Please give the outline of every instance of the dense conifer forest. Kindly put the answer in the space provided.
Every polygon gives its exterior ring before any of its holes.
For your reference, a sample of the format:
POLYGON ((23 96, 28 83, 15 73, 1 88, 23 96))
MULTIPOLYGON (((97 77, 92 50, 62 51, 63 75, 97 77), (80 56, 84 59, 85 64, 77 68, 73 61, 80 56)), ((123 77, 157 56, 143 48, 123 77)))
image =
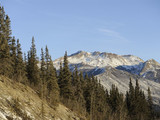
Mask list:
MULTIPOLYGON (((63 104, 76 113, 86 117, 89 120, 153 120, 157 118, 154 112, 151 93, 150 88, 148 88, 148 96, 145 96, 144 93, 139 86, 138 79, 136 80, 136 84, 135 88, 132 84, 132 80, 130 77, 129 89, 125 95, 120 93, 117 87, 113 84, 111 90, 104 89, 97 78, 93 76, 88 76, 87 73, 83 73, 83 71, 79 71, 76 65, 74 71, 75 72, 71 72, 68 65, 67 52, 65 52, 64 59, 60 64, 60 70, 57 71, 53 65, 52 59, 49 53, 47 46, 41 49, 41 56, 39 60, 37 53, 34 36, 32 38, 31 47, 27 54, 23 54, 21 47, 20 40, 15 38, 12 34, 11 27, 11 22, 9 16, 5 14, 4 8, 0 5, 0 75, 2 75, 12 79, 13 81, 22 83, 27 86, 29 86, 35 90, 35 91, 43 101, 46 100, 55 110, 59 103, 63 104)), ((45 108, 42 101, 42 110, 41 115, 43 120, 45 113, 45 108)))

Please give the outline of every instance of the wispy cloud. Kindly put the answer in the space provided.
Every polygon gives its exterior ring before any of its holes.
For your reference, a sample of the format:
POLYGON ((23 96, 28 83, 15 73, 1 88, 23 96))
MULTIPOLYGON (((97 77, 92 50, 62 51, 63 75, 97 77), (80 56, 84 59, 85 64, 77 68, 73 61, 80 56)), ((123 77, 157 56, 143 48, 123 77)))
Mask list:
POLYGON ((120 33, 110 29, 99 29, 97 30, 103 33, 107 36, 112 37, 112 40, 116 42, 129 42, 129 40, 128 40, 120 34, 120 33))

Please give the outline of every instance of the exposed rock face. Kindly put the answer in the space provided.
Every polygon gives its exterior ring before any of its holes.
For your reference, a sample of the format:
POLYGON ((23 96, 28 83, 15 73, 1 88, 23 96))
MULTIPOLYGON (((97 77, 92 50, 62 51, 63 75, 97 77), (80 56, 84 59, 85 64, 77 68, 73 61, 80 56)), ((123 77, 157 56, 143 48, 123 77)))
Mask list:
POLYGON ((148 80, 144 78, 137 76, 139 75, 134 75, 129 73, 125 71, 114 69, 116 68, 108 67, 104 73, 97 75, 98 79, 100 79, 101 83, 105 88, 110 89, 112 85, 113 84, 117 86, 121 92, 125 94, 128 89, 129 89, 128 87, 130 79, 131 77, 133 85, 135 85, 136 79, 138 79, 140 87, 144 92, 146 95, 147 97, 147 91, 148 87, 150 87, 152 92, 153 101, 155 104, 160 106, 160 84, 150 80, 148 80))
POLYGON ((140 71, 140 75, 144 77, 145 78, 152 80, 153 80, 160 83, 160 64, 153 59, 149 60, 144 63, 144 66, 141 72, 140 71))
MULTIPOLYGON (((132 55, 119 55, 111 53, 102 52, 91 52, 79 51, 67 57, 70 64, 70 69, 73 70, 74 70, 75 65, 77 65, 80 71, 81 70, 82 70, 86 72, 88 71, 92 71, 93 72, 92 74, 96 75, 101 73, 103 72, 100 72, 100 68, 101 69, 105 67, 110 66, 117 69, 126 71, 132 74, 138 75, 141 77, 158 82, 160 83, 160 64, 153 59, 151 59, 145 62, 140 58, 132 55), (99 72, 95 72, 94 70, 99 70, 99 71, 99 72)), ((59 69, 60 60, 62 63, 63 61, 63 57, 60 58, 54 61, 54 64, 57 69, 59 69)), ((103 70, 104 72, 104 69, 103 70)))
MULTIPOLYGON (((109 66, 116 67, 122 65, 136 65, 140 63, 140 62, 144 62, 143 60, 135 56, 130 55, 126 55, 122 56, 115 54, 103 52, 102 53, 98 52, 93 52, 91 53, 82 51, 78 51, 78 52, 73 54, 69 56, 68 57, 68 61, 72 64, 76 64, 81 63, 87 65, 89 65, 95 67, 102 67, 109 66)), ((56 60, 55 59, 54 64, 56 67, 57 68, 59 67, 60 61, 64 60, 62 59, 64 58, 60 58, 56 60)))
MULTIPOLYGON (((99 80, 100 78, 101 83, 105 88, 110 89, 112 84, 115 84, 119 89, 122 93, 124 93, 128 90, 128 86, 130 77, 132 78, 133 84, 135 84, 135 79, 139 79, 139 83, 146 95, 148 87, 150 87, 154 101, 155 104, 160 105, 160 64, 154 60, 152 59, 145 62, 140 58, 132 55, 119 55, 110 53, 102 52, 89 52, 79 51, 69 56, 68 57, 69 65, 71 70, 73 71, 76 64, 80 71, 86 72, 90 75, 94 75, 98 77, 99 80)), ((60 60, 62 63, 63 61, 63 57, 54 61, 54 64, 57 69, 59 69, 60 60)))
MULTIPOLYGON (((0 76, 0 120, 9 120, 13 119, 18 120, 42 120, 41 113, 42 107, 42 101, 39 97, 32 89, 28 87, 23 85, 24 84, 16 83, 16 82, 2 76, 0 76)), ((80 118, 74 113, 70 110, 64 106, 60 104, 59 105, 56 109, 51 108, 44 100, 44 114, 45 120, 80 120, 80 118)))
POLYGON ((118 66, 117 69, 124 70, 130 73, 138 75, 141 77, 154 81, 160 83, 160 64, 156 61, 153 59, 149 60, 145 61, 147 62, 141 62, 140 64, 136 65, 127 66, 127 65, 118 66))

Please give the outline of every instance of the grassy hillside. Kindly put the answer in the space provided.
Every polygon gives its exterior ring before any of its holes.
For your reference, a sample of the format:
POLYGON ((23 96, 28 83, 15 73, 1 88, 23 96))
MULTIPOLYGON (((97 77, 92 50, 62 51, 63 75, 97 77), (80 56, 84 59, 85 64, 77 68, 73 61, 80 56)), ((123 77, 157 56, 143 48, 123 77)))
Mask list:
MULTIPOLYGON (((31 89, 31 88, 20 83, 18 83, 3 76, 0 76, 0 119, 3 120, 11 120, 15 118, 17 119, 15 120, 22 120, 20 119, 27 120, 41 120, 42 118, 42 101, 39 97, 35 92, 35 91, 31 89)), ((44 103, 44 118, 47 120, 80 120, 80 118, 74 113, 70 110, 68 109, 64 106, 60 104, 59 105, 56 109, 51 108, 46 102, 45 100, 44 103)))

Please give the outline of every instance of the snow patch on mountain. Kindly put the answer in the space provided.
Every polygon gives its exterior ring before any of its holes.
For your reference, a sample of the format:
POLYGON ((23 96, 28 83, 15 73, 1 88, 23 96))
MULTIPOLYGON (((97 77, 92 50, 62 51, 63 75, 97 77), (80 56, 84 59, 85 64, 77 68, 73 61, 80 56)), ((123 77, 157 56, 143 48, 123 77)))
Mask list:
MULTIPOLYGON (((75 53, 69 56, 68 55, 68 59, 69 63, 73 64, 77 64, 81 63, 87 65, 89 65, 95 67, 104 67, 109 66, 116 67, 122 65, 136 65, 140 63, 140 62, 144 62, 143 60, 135 56, 129 55, 121 55, 123 56, 119 55, 110 53, 102 52, 91 52, 79 51, 75 53)), ((54 63, 55 67, 58 68, 59 68, 60 61, 62 62, 63 62, 61 57, 60 59, 55 60, 54 63)))

